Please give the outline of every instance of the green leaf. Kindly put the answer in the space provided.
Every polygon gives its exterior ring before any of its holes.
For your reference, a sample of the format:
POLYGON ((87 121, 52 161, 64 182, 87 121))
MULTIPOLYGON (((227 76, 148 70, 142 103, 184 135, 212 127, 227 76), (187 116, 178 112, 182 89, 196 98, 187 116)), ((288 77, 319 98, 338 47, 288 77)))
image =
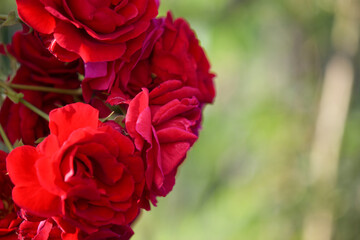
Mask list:
POLYGON ((19 23, 18 19, 17 19, 15 11, 11 11, 8 15, 6 20, 5 21, 1 23, 0 27, 9 26, 15 25, 15 24, 19 23))
POLYGON ((113 120, 116 122, 116 123, 124 128, 125 126, 124 122, 125 116, 121 115, 120 115, 118 116, 113 120))
POLYGON ((24 94, 22 93, 17 93, 13 91, 9 91, 8 90, 7 95, 11 101, 15 103, 16 104, 17 104, 20 102, 20 98, 21 100, 24 96, 24 94))
POLYGON ((98 119, 102 122, 104 122, 110 119, 114 113, 114 112, 115 111, 111 112, 108 116, 104 118, 103 118, 98 119))
POLYGON ((40 137, 42 138, 38 138, 35 142, 35 144, 38 144, 42 142, 46 137, 40 137))
POLYGON ((78 72, 78 77, 80 81, 83 81, 85 78, 85 76, 79 73, 78 72))
POLYGON ((24 142, 23 144, 22 139, 18 140, 17 139, 13 145, 14 148, 22 146, 24 146, 24 142))

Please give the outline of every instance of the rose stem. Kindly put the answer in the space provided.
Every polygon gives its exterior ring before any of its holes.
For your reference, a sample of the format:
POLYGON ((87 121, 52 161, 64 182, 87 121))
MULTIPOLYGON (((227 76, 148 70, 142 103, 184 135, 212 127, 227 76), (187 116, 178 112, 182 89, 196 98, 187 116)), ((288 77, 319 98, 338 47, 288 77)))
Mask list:
MULTIPOLYGON (((41 110, 30 103, 24 99, 20 97, 18 101, 37 114, 41 117, 48 121, 49 121, 49 116, 41 110)), ((5 83, 1 81, 0 82, 0 87, 1 87, 5 90, 5 94, 9 96, 10 95, 14 96, 18 94, 17 92, 16 92, 5 83)))
POLYGON ((81 88, 75 89, 64 89, 48 87, 40 86, 29 85, 17 84, 13 84, 9 83, 11 84, 6 84, 10 87, 14 89, 31 90, 35 91, 50 92, 63 94, 76 95, 80 95, 82 94, 82 90, 81 88))
POLYGON ((22 98, 18 101, 20 102, 28 108, 37 114, 41 117, 48 121, 49 121, 49 118, 48 114, 44 113, 43 111, 33 105, 24 99, 22 98))
POLYGON ((0 125, 0 134, 5 144, 9 151, 10 153, 13 149, 13 147, 8 138, 1 124, 0 125))
POLYGON ((0 20, 6 20, 8 17, 8 15, 0 14, 0 20))

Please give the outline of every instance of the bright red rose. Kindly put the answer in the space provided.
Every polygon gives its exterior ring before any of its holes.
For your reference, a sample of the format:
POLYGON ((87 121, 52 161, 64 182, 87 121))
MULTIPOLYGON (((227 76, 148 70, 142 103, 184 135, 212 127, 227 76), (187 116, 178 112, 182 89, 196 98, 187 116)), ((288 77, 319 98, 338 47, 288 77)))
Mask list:
POLYGON ((124 226, 130 224, 139 213, 139 199, 143 191, 144 183, 144 172, 142 159, 134 151, 134 145, 130 139, 107 125, 99 125, 98 111, 89 105, 81 103, 75 103, 51 111, 49 117, 50 135, 36 147, 26 146, 16 148, 7 156, 7 168, 11 179, 15 186, 12 193, 13 199, 17 205, 33 215, 46 218, 53 217, 62 229, 69 233, 75 233, 75 227, 88 234, 94 233, 110 225, 117 225, 124 226))
POLYGON ((182 163, 186 156, 187 152, 197 139, 197 129, 199 125, 201 111, 198 100, 194 96, 198 90, 194 88, 183 86, 182 82, 178 80, 169 80, 153 90, 149 93, 147 89, 143 89, 135 98, 130 101, 125 121, 127 130, 129 134, 134 140, 135 145, 138 150, 142 151, 145 161, 146 170, 145 175, 146 179, 145 200, 143 203, 144 208, 149 209, 146 200, 151 200, 154 205, 156 204, 156 196, 166 196, 171 190, 175 182, 175 177, 178 166, 182 163))
POLYGON ((17 0, 19 16, 28 24, 37 31, 43 35, 44 41, 48 43, 50 51, 64 61, 71 61, 75 59, 79 56, 86 62, 110 61, 122 57, 126 51, 132 52, 141 46, 129 44, 129 42, 138 37, 146 31, 150 24, 150 20, 156 16, 158 11, 158 1, 154 0, 129 0, 125 1, 115 0, 104 0, 100 1, 86 0, 70 0, 66 1, 48 0, 17 0))
POLYGON ((21 221, 21 220, 17 215, 15 207, 11 197, 11 193, 13 185, 10 180, 9 176, 6 175, 6 171, 5 160, 7 155, 8 154, 0 150, 0 239, 7 240, 13 240, 18 239, 16 233, 17 228, 21 221))

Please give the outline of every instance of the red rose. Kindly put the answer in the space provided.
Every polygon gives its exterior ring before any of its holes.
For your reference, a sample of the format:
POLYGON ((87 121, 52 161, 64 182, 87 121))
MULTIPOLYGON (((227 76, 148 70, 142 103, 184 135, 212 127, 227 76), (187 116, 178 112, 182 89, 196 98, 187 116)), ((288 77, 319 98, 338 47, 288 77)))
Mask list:
POLYGON ((58 1, 52 0, 45 1, 41 0, 17 0, 19 16, 28 24, 41 34, 44 34, 44 41, 48 43, 50 51, 65 61, 70 61, 75 59, 79 56, 86 62, 110 61, 119 58, 127 51, 132 52, 141 46, 131 46, 128 42, 136 38, 147 30, 150 24, 150 20, 157 15, 158 1, 154 0, 130 0, 126 1, 114 0, 97 1, 87 0, 80 1, 78 0, 58 1))
POLYGON ((7 167, 9 175, 15 186, 12 193, 14 202, 33 215, 46 218, 51 217, 58 219, 57 223, 68 233, 75 233, 74 226, 89 234, 95 233, 104 227, 111 225, 129 225, 139 213, 138 201, 143 190, 144 182, 144 173, 142 159, 134 153, 134 145, 130 139, 108 126, 104 125, 99 126, 98 111, 89 105, 81 103, 75 103, 51 111, 49 117, 50 135, 36 147, 26 146, 15 148, 7 158, 7 167))
POLYGON ((21 220, 17 215, 14 204, 11 198, 11 193, 13 185, 10 180, 9 176, 6 175, 6 171, 5 160, 7 155, 8 154, 0 150, 0 239, 7 240, 13 240, 18 239, 16 233, 17 228, 21 221, 21 220))
MULTIPOLYGON (((187 152, 197 139, 197 129, 199 125, 201 111, 198 100, 193 96, 199 90, 189 87, 184 87, 181 81, 177 80, 169 80, 153 90, 149 93, 147 89, 143 89, 135 98, 130 101, 125 121, 127 130, 129 134, 134 140, 136 148, 144 154, 146 170, 145 174, 146 180, 146 189, 145 198, 152 201, 155 206, 156 203, 155 196, 166 196, 173 186, 175 182, 175 176, 178 167, 184 160, 187 152)), ((149 209, 145 201, 143 207, 149 209)))
MULTIPOLYGON (((99 91, 104 90, 108 92, 113 88, 114 84, 122 89, 127 89, 132 90, 126 85, 129 83, 124 80, 119 83, 120 79, 129 79, 133 68, 143 59, 148 59, 154 45, 163 32, 163 27, 164 23, 163 19, 153 19, 150 26, 147 31, 145 37, 142 41, 141 49, 132 54, 130 61, 125 61, 121 59, 118 59, 114 61, 106 62, 85 63, 85 78, 82 83, 83 96, 86 102, 89 102, 91 96, 95 90, 99 91)), ((137 78, 140 80, 136 83, 142 86, 136 89, 136 92, 131 92, 130 94, 133 98, 141 89, 141 87, 146 87, 150 83, 146 82, 139 82, 144 78, 137 78)), ((151 74, 147 69, 141 73, 145 75, 151 74)))
MULTIPOLYGON (((215 75, 209 72, 210 68, 210 65, 203 49, 199 44, 199 42, 195 34, 187 22, 183 19, 179 18, 173 21, 171 13, 169 12, 165 20, 164 32, 160 39, 156 43, 151 55, 150 64, 152 74, 155 76, 153 80, 154 81, 153 86, 155 86, 170 79, 177 79, 182 81, 184 85, 199 89, 200 93, 197 97, 200 103, 212 103, 215 95, 213 79, 215 75)), ((137 81, 133 78, 132 82, 137 81)))
POLYGON ((23 25, 23 30, 17 32, 13 35, 11 44, 7 46, 7 51, 23 66, 25 66, 33 72, 31 73, 38 76, 34 80, 41 82, 55 84, 64 83, 64 79, 74 79, 76 82, 78 78, 77 76, 78 72, 82 72, 83 64, 80 60, 74 61, 70 63, 64 63, 55 58, 45 47, 37 35, 25 25, 23 25))
POLYGON ((173 21, 170 11, 166 18, 154 19, 151 27, 141 49, 136 52, 131 58, 129 62, 122 61, 121 59, 106 63, 93 63, 85 68, 85 79, 82 86, 85 99, 89 99, 93 90, 104 90, 111 93, 110 100, 118 99, 118 103, 127 99, 131 99, 145 87, 150 90, 162 83, 174 79, 181 80, 185 86, 188 86, 199 90, 196 96, 201 104, 208 103, 212 103, 215 95, 213 79, 215 75, 210 72, 210 65, 204 51, 200 45, 198 40, 186 21, 181 18, 173 21))

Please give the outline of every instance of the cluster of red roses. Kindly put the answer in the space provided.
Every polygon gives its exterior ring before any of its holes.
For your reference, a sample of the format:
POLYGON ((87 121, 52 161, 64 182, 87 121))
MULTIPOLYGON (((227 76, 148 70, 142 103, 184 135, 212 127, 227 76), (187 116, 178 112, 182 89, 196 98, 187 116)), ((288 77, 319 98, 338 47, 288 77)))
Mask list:
POLYGON ((150 210, 150 203, 156 205, 156 196, 166 196, 173 187, 178 166, 184 161, 187 152, 197 139, 204 105, 212 102, 215 94, 213 82, 214 75, 209 72, 210 65, 194 33, 183 19, 173 20, 170 12, 166 17, 157 18, 159 1, 153 0, 17 0, 19 17, 31 28, 24 25, 23 30, 14 34, 11 45, 0 45, 0 53, 13 56, 20 64, 15 76, 0 84, 7 96, 0 109, 0 122, 4 131, 1 135, 4 142, 13 144, 21 140, 25 145, 17 147, 8 154, 0 151, 0 239, 129 239, 133 234, 131 224, 139 214, 140 209, 150 210))

